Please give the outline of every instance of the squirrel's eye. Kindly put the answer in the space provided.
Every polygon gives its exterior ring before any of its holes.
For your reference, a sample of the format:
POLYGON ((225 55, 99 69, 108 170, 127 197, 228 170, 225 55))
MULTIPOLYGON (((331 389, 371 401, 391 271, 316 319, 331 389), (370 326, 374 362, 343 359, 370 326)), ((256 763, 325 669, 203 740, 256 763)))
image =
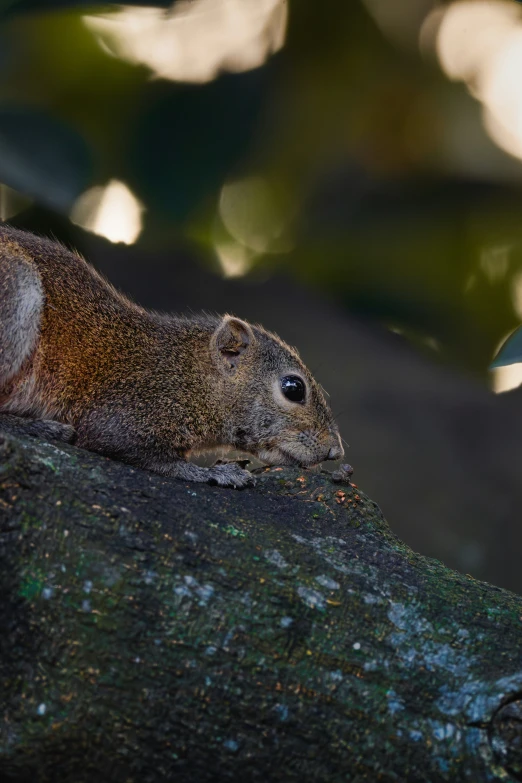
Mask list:
POLYGON ((293 402, 302 403, 305 399, 305 384, 298 376, 290 375, 282 378, 281 381, 281 389, 286 398, 293 402))

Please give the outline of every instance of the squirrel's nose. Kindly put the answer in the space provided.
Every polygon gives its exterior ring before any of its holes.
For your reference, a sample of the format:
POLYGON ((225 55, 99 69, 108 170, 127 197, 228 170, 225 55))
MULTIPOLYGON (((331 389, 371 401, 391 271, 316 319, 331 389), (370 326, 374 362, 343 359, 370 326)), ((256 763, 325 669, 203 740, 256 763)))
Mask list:
POLYGON ((327 460, 336 460, 341 458, 344 454, 344 450, 340 444, 331 447, 328 453, 327 460))

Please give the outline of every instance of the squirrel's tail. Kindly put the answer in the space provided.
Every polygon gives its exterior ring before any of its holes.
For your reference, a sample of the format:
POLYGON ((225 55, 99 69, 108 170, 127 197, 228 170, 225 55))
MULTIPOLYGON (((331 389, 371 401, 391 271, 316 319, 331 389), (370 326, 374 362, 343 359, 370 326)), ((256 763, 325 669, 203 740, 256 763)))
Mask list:
POLYGON ((37 269, 11 246, 0 244, 0 392, 13 379, 36 348, 44 303, 43 287, 37 269))

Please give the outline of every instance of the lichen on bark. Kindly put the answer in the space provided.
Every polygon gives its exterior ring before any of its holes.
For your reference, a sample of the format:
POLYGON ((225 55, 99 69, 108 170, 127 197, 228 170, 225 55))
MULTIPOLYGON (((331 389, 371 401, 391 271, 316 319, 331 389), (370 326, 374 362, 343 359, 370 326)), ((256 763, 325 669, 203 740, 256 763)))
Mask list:
POLYGON ((256 489, 239 492, 166 479, 67 446, 5 435, 0 443, 0 673, 3 719, 0 725, 0 776, 13 783, 137 783, 213 781, 503 781, 521 779, 516 760, 495 736, 494 717, 501 706, 522 692, 522 600, 517 596, 446 569, 441 563, 418 556, 392 535, 377 505, 353 484, 335 485, 328 474, 276 468, 259 473, 256 489))

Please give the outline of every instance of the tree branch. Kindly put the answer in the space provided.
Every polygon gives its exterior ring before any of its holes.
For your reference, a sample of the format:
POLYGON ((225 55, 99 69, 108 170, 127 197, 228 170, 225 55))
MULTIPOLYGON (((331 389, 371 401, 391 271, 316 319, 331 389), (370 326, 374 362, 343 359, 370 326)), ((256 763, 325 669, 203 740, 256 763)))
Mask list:
POLYGON ((294 781, 486 781, 522 779, 517 696, 522 692, 522 600, 517 596, 446 569, 441 563, 416 555, 392 535, 377 506, 352 484, 335 485, 327 474, 275 468, 259 474, 257 488, 240 492, 164 479, 68 446, 5 434, 0 443, 0 669, 3 720, 0 724, 0 777, 12 783, 110 783, 294 781))

